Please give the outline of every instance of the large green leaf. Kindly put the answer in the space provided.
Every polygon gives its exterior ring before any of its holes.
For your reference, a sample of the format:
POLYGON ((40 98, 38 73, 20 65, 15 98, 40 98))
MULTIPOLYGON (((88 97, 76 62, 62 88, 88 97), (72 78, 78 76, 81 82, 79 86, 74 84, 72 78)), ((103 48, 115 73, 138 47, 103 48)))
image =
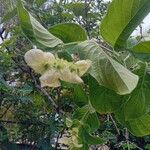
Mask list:
POLYGON ((87 36, 86 32, 80 25, 73 23, 60 23, 62 24, 58 24, 53 26, 49 28, 49 31, 54 35, 60 39, 65 43, 75 42, 79 41, 83 41, 87 40, 87 36))
POLYGON ((86 127, 83 127, 80 132, 80 135, 81 137, 85 142, 86 143, 89 145, 93 145, 106 143, 105 142, 105 140, 99 137, 93 136, 90 134, 88 132, 86 127))
POLYGON ((84 90, 83 91, 83 87, 81 85, 77 85, 77 84, 73 86, 73 90, 74 88, 73 93, 73 98, 75 102, 78 106, 82 106, 88 103, 88 98, 84 90))
POLYGON ((144 18, 149 12, 150 10, 150 1, 148 0, 113 0, 108 10, 107 14, 103 20, 100 27, 100 32, 103 38, 110 44, 117 49, 120 48, 126 47, 126 41, 129 37, 131 34, 144 18))
POLYGON ((97 115, 95 111, 95 109, 93 109, 91 105, 86 105, 84 106, 80 108, 79 108, 74 112, 73 117, 74 120, 79 120, 83 124, 87 125, 86 124, 89 126, 89 132, 91 132, 91 133, 95 131, 99 128, 100 124, 99 120, 98 119, 97 115))
POLYGON ((98 84, 98 83, 93 77, 89 77, 89 90, 90 100, 92 105, 96 110, 98 112, 102 114, 110 113, 114 112, 118 110, 122 103, 122 98, 121 96, 117 94, 113 91, 98 84))
POLYGON ((150 41, 143 41, 141 42, 130 49, 130 50, 133 54, 134 56, 145 61, 150 61, 150 41))
POLYGON ((139 118, 132 120, 131 119, 128 123, 127 121, 127 126, 131 133, 135 135, 136 136, 142 136, 149 135, 150 133, 150 115, 146 114, 144 115, 139 118))
POLYGON ((139 83, 137 87, 131 94, 127 99, 127 102, 124 104, 123 109, 125 116, 125 120, 129 120, 134 119, 140 117, 146 113, 148 113, 150 109, 149 110, 150 102, 150 74, 149 70, 150 71, 147 64, 146 65, 142 64, 140 69, 139 69, 138 73, 140 77, 140 79, 139 83))
POLYGON ((21 27, 24 33, 31 42, 36 45, 40 47, 52 48, 58 45, 64 43, 59 39, 57 38, 50 33, 35 19, 23 6, 20 0, 18 0, 17 7, 18 15, 20 22, 21 27))
POLYGON ((117 120, 123 125, 128 128, 131 133, 136 136, 140 136, 138 137, 148 135, 150 134, 150 116, 149 114, 145 114, 138 118, 130 120, 131 121, 125 121, 125 115, 123 111, 122 112, 120 108, 120 111, 117 112, 116 115, 117 120))
POLYGON ((97 115, 95 111, 91 105, 92 104, 89 104, 77 109, 74 113, 72 119, 73 119, 70 128, 78 130, 78 133, 75 134, 75 137, 78 142, 78 143, 82 144, 82 147, 78 149, 79 148, 75 148, 72 150, 77 150, 82 149, 80 150, 86 149, 84 150, 88 149, 87 145, 100 144, 104 143, 105 142, 102 138, 98 137, 95 136, 95 137, 91 135, 91 133, 97 130, 99 126, 99 121, 97 115), (84 148, 85 147, 87 148, 84 148))
POLYGON ((76 102, 74 103, 80 107, 85 105, 88 104, 88 96, 87 96, 83 86, 78 84, 72 84, 67 82, 61 81, 63 87, 68 88, 73 91, 72 92, 72 93, 69 97, 70 100, 76 102))
POLYGON ((132 92, 135 88, 137 86, 138 80, 138 76, 134 74, 126 68, 113 59, 109 56, 100 48, 98 44, 91 40, 92 41, 86 41, 79 44, 77 45, 79 46, 75 48, 80 55, 83 59, 88 59, 92 60, 92 66, 90 72, 91 75, 97 80, 99 84, 104 86, 112 90, 121 95, 127 94, 132 92))

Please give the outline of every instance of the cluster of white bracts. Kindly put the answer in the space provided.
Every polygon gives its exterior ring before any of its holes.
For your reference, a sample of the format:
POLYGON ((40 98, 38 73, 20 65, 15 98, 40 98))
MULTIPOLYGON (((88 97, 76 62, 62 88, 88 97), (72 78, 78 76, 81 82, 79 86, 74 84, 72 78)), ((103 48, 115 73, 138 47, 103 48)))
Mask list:
POLYGON ((60 84, 60 80, 61 80, 72 83, 82 83, 83 81, 80 77, 87 72, 91 65, 91 61, 89 60, 85 60, 77 61, 76 63, 70 62, 67 61, 62 59, 56 58, 55 57, 52 53, 48 52, 43 52, 42 50, 36 49, 32 49, 27 52, 26 53, 24 57, 27 64, 29 66, 37 73, 41 74, 40 80, 42 88, 43 87, 47 86, 52 87, 58 87, 62 84, 60 84))
POLYGON ((77 148, 82 148, 83 146, 84 145, 79 143, 79 137, 80 139, 79 134, 79 129, 77 128, 72 128, 72 129, 68 131, 68 135, 63 137, 58 140, 58 141, 60 144, 64 144, 70 147, 68 148, 71 149, 77 149, 75 148, 79 149, 77 148))

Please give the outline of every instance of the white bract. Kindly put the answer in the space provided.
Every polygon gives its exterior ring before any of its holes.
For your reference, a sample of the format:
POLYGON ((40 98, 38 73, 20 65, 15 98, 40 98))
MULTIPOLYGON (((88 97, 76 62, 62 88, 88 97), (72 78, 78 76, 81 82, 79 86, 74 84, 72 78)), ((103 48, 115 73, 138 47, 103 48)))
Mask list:
POLYGON ((27 64, 29 66, 37 73, 42 74, 47 70, 45 69, 49 69, 47 68, 51 66, 48 65, 51 65, 52 60, 56 59, 55 58, 53 54, 49 52, 43 52, 42 50, 36 49, 32 49, 27 52, 26 53, 24 57, 27 64))
POLYGON ((75 63, 64 60, 63 59, 55 58, 53 54, 49 52, 43 52, 42 50, 36 49, 32 49, 27 52, 26 53, 24 57, 27 64, 29 66, 37 73, 41 74, 40 80, 42 88, 43 87, 47 86, 52 87, 58 87, 62 84, 60 84, 60 80, 67 81, 65 82, 75 83, 80 84, 78 83, 83 83, 83 81, 81 78, 81 76, 85 74, 87 72, 91 65, 91 61, 89 60, 84 60, 78 61, 75 63))
POLYGON ((79 129, 77 128, 72 128, 72 129, 68 131, 68 133, 67 137, 63 137, 58 140, 58 141, 60 144, 64 144, 70 147, 68 148, 70 149, 76 149, 84 147, 83 146, 83 145, 79 143, 79 137, 80 139, 79 134, 79 129))

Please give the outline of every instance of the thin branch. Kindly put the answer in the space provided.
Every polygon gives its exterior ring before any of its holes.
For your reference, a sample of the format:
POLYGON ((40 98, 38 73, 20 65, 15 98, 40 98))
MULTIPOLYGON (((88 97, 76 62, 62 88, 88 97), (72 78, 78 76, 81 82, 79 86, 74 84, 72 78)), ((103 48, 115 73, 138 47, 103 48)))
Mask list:
POLYGON ((6 109, 2 115, 1 114, 0 119, 4 117, 7 112, 10 108, 12 104, 10 104, 6 109))
POLYGON ((110 49, 106 47, 101 44, 99 44, 101 48, 102 48, 108 51, 109 52, 113 53, 114 52, 110 49))
POLYGON ((116 123, 111 114, 109 115, 112 122, 118 134, 119 136, 120 134, 120 132, 118 128, 116 123))
POLYGON ((128 150, 130 150, 129 135, 129 133, 127 128, 125 128, 125 137, 128 148, 128 150))
POLYGON ((19 121, 5 120, 0 120, 0 123, 13 124, 18 124, 27 125, 25 124, 32 125, 50 125, 42 122, 37 122, 23 121, 19 121))
POLYGON ((136 144, 129 141, 130 144, 134 144, 137 149, 142 150, 143 150, 143 149, 136 145, 136 144))

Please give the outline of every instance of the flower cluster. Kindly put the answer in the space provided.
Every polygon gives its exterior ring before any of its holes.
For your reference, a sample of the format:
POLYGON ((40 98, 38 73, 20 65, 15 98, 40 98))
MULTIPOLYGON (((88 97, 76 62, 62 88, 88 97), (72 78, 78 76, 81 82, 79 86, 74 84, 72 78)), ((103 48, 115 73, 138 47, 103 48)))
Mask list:
POLYGON ((87 72, 91 65, 91 61, 89 60, 81 60, 74 63, 73 62, 69 62, 65 60, 57 58, 51 53, 49 52, 43 52, 42 50, 38 49, 32 49, 27 52, 26 53, 24 57, 27 64, 29 66, 37 73, 41 74, 40 80, 42 88, 43 87, 47 86, 52 87, 58 87, 62 84, 60 84, 60 80, 61 80, 72 83, 82 83, 83 81, 80 77, 87 72))
POLYGON ((74 127, 73 129, 72 127, 72 129, 68 131, 68 135, 63 137, 58 140, 59 143, 62 144, 69 146, 69 149, 79 149, 83 147, 83 144, 80 144, 79 141, 80 137, 79 136, 79 129, 74 127))

